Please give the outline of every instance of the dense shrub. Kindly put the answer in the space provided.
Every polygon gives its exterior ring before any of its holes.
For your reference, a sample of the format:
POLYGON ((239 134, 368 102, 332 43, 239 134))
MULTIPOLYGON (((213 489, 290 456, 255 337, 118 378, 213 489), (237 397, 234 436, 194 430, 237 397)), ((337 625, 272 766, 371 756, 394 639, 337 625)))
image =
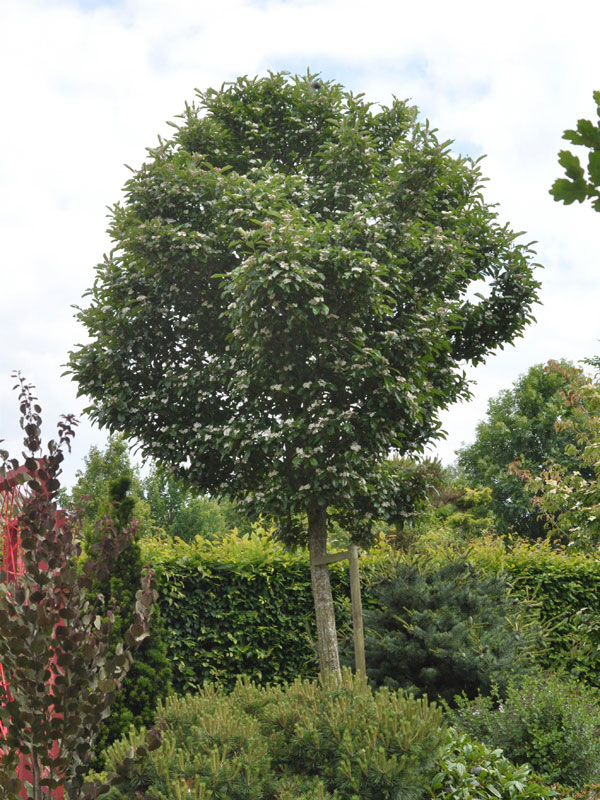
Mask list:
MULTIPOLYGON (((104 722, 99 733, 95 751, 94 768, 101 767, 104 760, 102 752, 108 745, 128 732, 131 726, 152 725, 158 701, 166 696, 170 689, 171 671, 165 640, 164 625, 158 605, 154 610, 149 634, 141 644, 134 657, 131 667, 114 699, 110 715, 104 722)), ((114 653, 131 623, 135 609, 135 589, 139 584, 143 572, 140 548, 134 537, 116 560, 109 574, 101 581, 95 582, 94 591, 103 596, 107 604, 111 601, 115 603, 114 624, 111 635, 110 654, 114 653)), ((120 530, 129 524, 135 501, 128 493, 131 481, 127 475, 110 483, 109 496, 113 521, 120 530)))
POLYGON ((431 795, 438 800, 469 800, 473 798, 480 800, 531 800, 535 799, 544 800, 555 795, 554 791, 545 786, 534 776, 530 767, 526 764, 516 766, 508 760, 500 749, 489 747, 463 732, 450 728, 447 733, 446 743, 439 756, 439 771, 431 782, 430 789, 431 795))
POLYGON ((365 649, 369 677, 379 685, 408 689, 418 694, 426 693, 431 699, 442 698, 449 702, 461 691, 472 698, 479 692, 488 693, 494 683, 504 687, 509 676, 522 673, 529 667, 534 649, 539 645, 541 630, 532 615, 528 623, 524 621, 524 608, 509 592, 507 585, 501 576, 484 576, 465 561, 455 560, 428 572, 417 563, 411 565, 399 564, 393 581, 382 583, 378 590, 378 609, 366 615, 365 649))
POLYGON ((502 748, 507 757, 516 762, 528 762, 547 782, 556 782, 576 788, 600 778, 600 709, 597 692, 573 680, 554 675, 542 676, 529 676, 520 683, 511 682, 504 698, 497 693, 492 697, 479 697, 470 701, 465 698, 459 699, 457 709, 449 712, 455 724, 477 738, 493 746, 502 748))
POLYGON ((341 685, 336 688, 298 679, 289 686, 263 688, 248 682, 239 682, 231 693, 209 685, 197 696, 167 698, 156 719, 162 730, 162 745, 142 762, 130 759, 130 747, 143 741, 143 731, 115 744, 108 752, 108 769, 123 774, 123 784, 108 797, 113 800, 135 797, 157 800, 272 800, 276 798, 348 800, 396 800, 422 797, 436 770, 436 755, 445 738, 441 710, 425 701, 385 689, 374 694, 365 680, 346 672, 341 685))
MULTIPOLYGON (((181 692, 200 687, 207 679, 233 686, 237 676, 246 675, 261 683, 288 681, 298 676, 313 677, 319 672, 313 642, 316 637, 308 555, 305 551, 289 552, 266 532, 257 529, 252 536, 229 535, 216 543, 199 539, 192 543, 153 540, 143 543, 145 560, 149 560, 156 570, 161 611, 164 619, 175 690, 181 692)), ((343 637, 350 626, 349 579, 347 564, 337 563, 330 568, 339 632, 343 637)), ((361 570, 366 585, 374 575, 389 571, 389 552, 385 550, 378 556, 361 558, 361 570)), ((365 589, 364 605, 368 608, 372 603, 365 589)))

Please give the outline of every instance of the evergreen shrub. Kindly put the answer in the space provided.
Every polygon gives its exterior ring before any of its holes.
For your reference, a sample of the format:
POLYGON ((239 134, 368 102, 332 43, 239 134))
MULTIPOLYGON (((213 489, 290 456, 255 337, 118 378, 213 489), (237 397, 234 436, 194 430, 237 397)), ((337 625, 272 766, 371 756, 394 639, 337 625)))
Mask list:
MULTIPOLYGON (((170 690, 171 668, 167 653, 164 626, 157 603, 152 617, 149 635, 143 640, 134 656, 130 669, 114 699, 110 715, 103 723, 98 736, 93 764, 94 768, 101 768, 104 762, 103 751, 107 746, 127 733, 131 726, 152 726, 158 701, 165 698, 170 690)), ((115 605, 114 624, 111 635, 110 654, 114 653, 132 622, 135 606, 135 590, 139 583, 143 571, 140 547, 136 538, 133 538, 116 560, 109 574, 101 581, 96 582, 94 589, 96 593, 103 595, 106 603, 113 601, 115 605)), ((127 475, 110 483, 109 492, 113 520, 120 530, 129 525, 135 501, 129 494, 131 480, 127 475)))
POLYGON ((484 575, 465 561, 455 560, 433 569, 425 569, 422 563, 398 564, 394 581, 383 582, 377 589, 378 608, 365 615, 365 647, 368 675, 376 684, 406 689, 450 702, 460 692, 472 697, 479 692, 488 693, 494 683, 504 688, 509 675, 523 674, 530 667, 531 657, 541 642, 541 629, 536 621, 534 610, 531 606, 527 620, 523 604, 510 594, 506 581, 499 575, 484 575))
POLYGON ((598 692, 570 678, 550 674, 545 676, 528 676, 520 682, 510 682, 505 697, 496 692, 490 697, 480 696, 472 700, 458 698, 458 707, 448 712, 454 724, 470 734, 492 746, 501 748, 509 759, 516 762, 528 762, 545 781, 577 788, 600 779, 600 708, 598 692))
POLYGON ((288 686, 262 687, 250 682, 239 682, 231 692, 208 684, 197 696, 169 697, 159 709, 156 722, 162 730, 162 745, 141 762, 130 757, 131 747, 143 743, 145 732, 135 733, 112 746, 108 752, 107 769, 123 776, 121 787, 109 795, 109 800, 123 800, 136 797, 158 800, 270 800, 277 798, 313 800, 406 800, 421 798, 437 769, 437 754, 446 737, 441 709, 423 699, 384 689, 374 693, 363 679, 346 671, 338 687, 298 679, 288 686))
POLYGON ((501 749, 489 747, 465 733, 450 727, 447 732, 447 739, 439 757, 439 770, 432 781, 430 787, 431 796, 439 800, 499 800, 547 800, 556 794, 554 790, 547 787, 534 775, 530 766, 526 764, 516 766, 506 758, 501 749))

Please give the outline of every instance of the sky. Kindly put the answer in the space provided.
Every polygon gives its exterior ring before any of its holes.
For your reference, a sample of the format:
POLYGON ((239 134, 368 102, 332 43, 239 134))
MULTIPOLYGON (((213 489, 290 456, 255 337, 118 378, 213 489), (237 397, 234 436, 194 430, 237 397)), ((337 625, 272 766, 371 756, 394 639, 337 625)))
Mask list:
POLYGON ((76 413, 81 423, 63 475, 68 485, 92 444, 104 446, 107 433, 94 429, 82 413, 86 403, 64 371, 69 349, 86 339, 72 309, 94 281, 94 267, 112 246, 105 232, 107 208, 119 200, 130 167, 139 167, 159 135, 169 136, 169 125, 200 88, 216 87, 241 75, 252 76, 285 69, 293 73, 317 72, 376 103, 409 98, 445 139, 454 139, 453 150, 474 157, 485 154, 486 200, 498 203, 499 219, 524 234, 523 241, 535 241, 542 285, 536 319, 522 337, 469 373, 474 399, 451 407, 441 418, 448 437, 432 451, 450 464, 458 447, 473 440, 477 422, 485 417, 488 400, 510 385, 532 365, 563 357, 575 361, 600 353, 598 238, 599 215, 584 205, 555 204, 547 191, 562 171, 557 162, 564 129, 574 127, 578 118, 596 118, 592 92, 600 87, 597 32, 600 28, 600 2, 573 0, 567 5, 526 0, 491 3, 463 0, 410 3, 399 0, 209 0, 1 0, 0 92, 3 123, 0 127, 0 295, 2 299, 0 365, 0 436, 14 457, 22 449, 12 371, 19 370, 35 385, 43 411, 45 439, 52 437, 60 413, 76 413))

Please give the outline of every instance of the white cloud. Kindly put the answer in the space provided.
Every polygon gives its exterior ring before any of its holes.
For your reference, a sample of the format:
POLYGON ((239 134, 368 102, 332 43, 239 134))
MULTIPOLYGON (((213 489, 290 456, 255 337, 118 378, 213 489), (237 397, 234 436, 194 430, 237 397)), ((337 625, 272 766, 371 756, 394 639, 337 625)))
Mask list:
MULTIPOLYGON (((569 18, 578 20, 578 28, 567 30, 566 14, 541 1, 488 4, 472 1, 411 4, 380 0, 368 3, 343 0, 201 3, 196 0, 127 0, 103 3, 99 0, 4 0, 0 9, 3 126, 0 130, 0 226, 3 346, 0 357, 0 429, 14 442, 15 403, 10 391, 10 370, 19 367, 35 382, 52 419, 61 411, 82 408, 68 379, 58 377, 70 346, 83 337, 69 307, 93 281, 93 267, 110 245, 104 232, 106 206, 116 201, 128 174, 123 164, 139 165, 157 136, 194 95, 193 90, 269 69, 318 70, 377 101, 410 96, 445 138, 454 138, 462 152, 489 154, 483 163, 489 199, 500 203, 500 216, 538 242, 544 305, 524 339, 473 373, 479 383, 476 402, 453 409, 444 420, 451 437, 443 452, 447 458, 462 439, 468 441, 490 395, 505 387, 533 363, 564 356, 576 359, 599 350, 597 242, 598 215, 586 208, 557 206, 547 192, 560 171, 556 159, 563 129, 594 113, 591 92, 597 87, 597 35, 600 6, 578 2, 569 4, 569 18)), ((91 441, 102 437, 83 422, 73 463, 77 464, 91 441)))

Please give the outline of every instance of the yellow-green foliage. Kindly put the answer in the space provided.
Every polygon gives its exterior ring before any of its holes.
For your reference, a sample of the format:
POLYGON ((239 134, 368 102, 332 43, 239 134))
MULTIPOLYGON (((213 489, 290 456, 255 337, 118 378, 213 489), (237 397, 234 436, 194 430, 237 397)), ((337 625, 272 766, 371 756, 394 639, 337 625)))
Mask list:
POLYGON ((517 595, 535 603, 539 610, 541 621, 546 631, 546 648, 540 656, 544 667, 562 667, 596 685, 600 685, 600 626, 597 621, 600 616, 600 558, 596 552, 588 553, 554 545, 547 541, 529 542, 519 539, 507 541, 493 535, 472 540, 466 550, 463 544, 445 540, 442 547, 432 545, 432 540, 422 540, 420 547, 429 564, 440 563, 461 554, 479 568, 491 573, 504 572, 517 595))
POLYGON ((111 800, 140 796, 162 800, 176 800, 179 796, 207 800, 256 800, 279 797, 331 800, 357 797, 366 800, 419 797, 435 773, 437 753, 446 738, 440 708, 405 694, 383 690, 373 693, 364 679, 345 672, 340 687, 325 686, 315 681, 295 680, 291 685, 265 688, 249 682, 238 682, 231 694, 208 685, 196 696, 168 698, 156 717, 163 731, 163 744, 142 763, 130 762, 130 747, 143 741, 144 732, 117 743, 109 750, 107 768, 126 776, 121 788, 110 795, 111 800), (190 793, 180 795, 189 786, 190 793))
MULTIPOLYGON (((256 526, 250 535, 229 534, 218 542, 198 539, 190 544, 177 540, 147 539, 142 541, 143 560, 150 561, 156 570, 160 604, 165 624, 169 656, 174 669, 173 682, 177 692, 201 686, 207 680, 216 680, 231 686, 239 675, 246 675, 263 683, 288 681, 298 676, 315 676, 318 670, 313 642, 316 637, 309 565, 307 551, 289 551, 280 543, 273 540, 271 531, 256 526)), ((370 601, 368 584, 389 575, 396 555, 382 541, 370 554, 361 557, 361 570, 365 587, 364 604, 368 609, 370 601)), ((341 562, 331 566, 331 575, 341 638, 349 635, 350 613, 348 565, 341 562)))

